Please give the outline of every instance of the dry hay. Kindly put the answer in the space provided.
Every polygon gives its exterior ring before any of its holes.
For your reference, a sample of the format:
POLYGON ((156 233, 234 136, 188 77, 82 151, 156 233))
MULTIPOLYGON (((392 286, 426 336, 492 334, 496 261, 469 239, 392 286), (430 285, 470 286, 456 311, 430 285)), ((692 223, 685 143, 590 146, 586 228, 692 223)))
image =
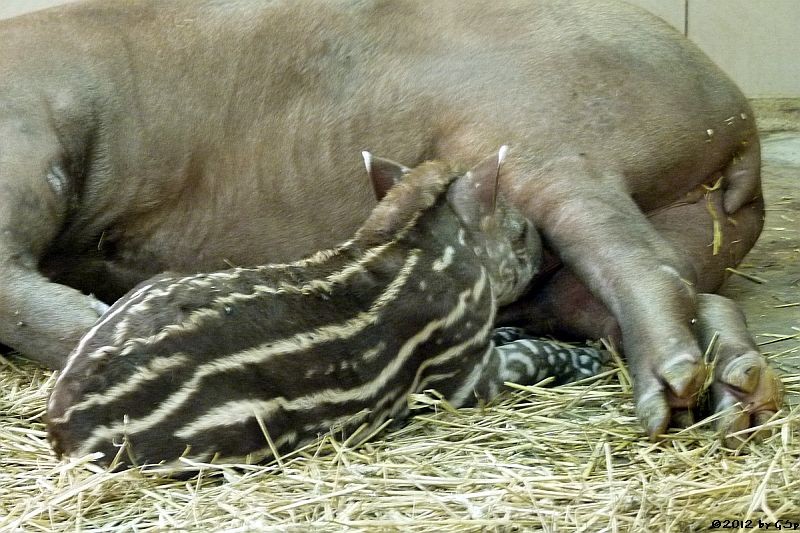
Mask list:
POLYGON ((776 431, 761 444, 747 443, 738 452, 723 447, 706 424, 671 434, 660 444, 645 439, 635 418, 627 376, 618 367, 585 384, 557 388, 521 387, 506 394, 499 402, 483 408, 454 411, 431 396, 415 396, 416 403, 431 405, 402 429, 387 432, 354 450, 329 436, 297 453, 265 466, 208 466, 190 481, 172 479, 158 473, 108 473, 86 461, 58 462, 48 448, 41 418, 53 376, 17 359, 0 363, 0 530, 49 531, 198 530, 255 531, 389 531, 630 530, 683 531, 708 529, 714 519, 789 520, 800 522, 800 437, 798 433, 800 374, 786 375, 790 406, 768 424, 776 431))

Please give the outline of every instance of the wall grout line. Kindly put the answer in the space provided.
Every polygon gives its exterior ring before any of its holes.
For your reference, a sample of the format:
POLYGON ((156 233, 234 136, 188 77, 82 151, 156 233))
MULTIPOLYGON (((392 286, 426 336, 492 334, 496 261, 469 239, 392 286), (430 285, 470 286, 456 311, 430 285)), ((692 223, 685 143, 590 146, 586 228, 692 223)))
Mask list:
POLYGON ((689 0, 684 0, 684 34, 687 38, 689 35, 689 0))

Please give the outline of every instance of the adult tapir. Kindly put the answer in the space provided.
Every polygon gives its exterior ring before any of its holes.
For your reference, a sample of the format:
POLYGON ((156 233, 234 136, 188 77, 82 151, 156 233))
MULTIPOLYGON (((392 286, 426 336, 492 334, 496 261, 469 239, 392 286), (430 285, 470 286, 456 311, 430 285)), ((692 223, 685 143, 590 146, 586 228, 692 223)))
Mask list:
POLYGON ((716 331, 721 334, 712 390, 717 410, 742 402, 722 422, 723 429, 741 429, 771 416, 781 403, 781 383, 758 352, 738 310, 729 301, 710 294, 755 242, 762 225, 759 142, 751 109, 735 85, 697 49, 658 19, 630 6, 606 1, 483 0, 100 0, 78 3, 2 22, 0 34, 0 342, 56 369, 104 306, 143 279, 164 270, 189 272, 292 259, 352 235, 375 203, 358 155, 365 148, 411 165, 433 157, 471 165, 504 143, 512 148, 499 180, 500 191, 536 226, 548 248, 565 266, 545 269, 529 295, 505 315, 539 329, 591 337, 619 333, 633 373, 638 414, 652 436, 694 404, 707 372, 702 353, 716 331))

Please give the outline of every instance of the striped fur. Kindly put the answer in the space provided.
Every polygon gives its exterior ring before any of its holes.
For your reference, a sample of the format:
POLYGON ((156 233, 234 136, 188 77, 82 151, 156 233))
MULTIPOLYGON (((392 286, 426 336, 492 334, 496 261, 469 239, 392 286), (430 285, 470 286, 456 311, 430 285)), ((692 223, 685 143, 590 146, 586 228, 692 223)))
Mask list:
POLYGON ((483 200, 452 194, 472 174, 458 174, 442 163, 426 163, 414 170, 389 192, 351 241, 298 262, 179 277, 162 276, 144 283, 116 303, 80 342, 57 381, 48 406, 48 431, 54 447, 59 454, 78 455, 99 451, 128 465, 173 462, 183 455, 196 460, 258 460, 332 430, 348 435, 370 435, 389 419, 400 419, 408 415, 407 394, 434 388, 457 406, 496 396, 505 380, 528 382, 551 376, 562 382, 597 373, 602 357, 594 350, 565 348, 527 337, 517 330, 492 331, 497 305, 523 290, 535 272, 538 250, 526 227, 497 209, 488 219, 469 205, 483 200))

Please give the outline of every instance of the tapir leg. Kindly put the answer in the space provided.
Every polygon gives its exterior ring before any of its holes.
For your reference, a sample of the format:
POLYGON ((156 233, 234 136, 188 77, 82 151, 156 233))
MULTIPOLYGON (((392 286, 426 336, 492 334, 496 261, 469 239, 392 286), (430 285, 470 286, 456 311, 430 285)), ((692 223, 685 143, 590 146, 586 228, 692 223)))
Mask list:
POLYGON ((715 351, 716 357, 713 369, 712 396, 715 411, 727 413, 718 420, 718 426, 726 433, 742 430, 766 420, 780 408, 782 400, 782 388, 780 380, 761 354, 747 328, 743 314, 731 300, 711 293, 719 289, 727 275, 726 268, 737 266, 755 243, 762 227, 764 208, 761 198, 743 206, 730 216, 725 215, 722 190, 708 191, 698 202, 679 206, 653 215, 651 219, 662 234, 678 249, 683 249, 689 255, 698 274, 697 320, 695 329, 700 346, 704 349, 708 347, 715 335, 719 335, 715 351))
MULTIPOLYGON (((714 380, 711 385, 715 411, 726 413, 717 423, 721 430, 728 433, 744 430, 754 425, 759 425, 769 420, 781 406, 783 397, 783 388, 779 378, 760 353, 754 340, 747 330, 744 316, 733 301, 718 295, 701 293, 698 297, 698 320, 696 327, 700 341, 704 345, 709 345, 717 334, 715 349, 711 352, 715 355, 714 366, 714 380)), ((737 438, 745 439, 746 435, 741 435, 737 438)))
POLYGON ((92 325, 105 308, 104 304, 74 289, 49 282, 34 270, 6 265, 1 270, 4 283, 0 297, 0 335, 9 346, 24 353, 34 360, 52 369, 60 369, 69 354, 80 338, 92 325))
MULTIPOLYGON (((760 198, 742 207, 732 215, 725 215, 723 208, 723 193, 721 189, 709 190, 701 188, 692 201, 675 205, 650 215, 650 223, 674 250, 680 250, 696 277, 695 289, 697 293, 695 333, 698 344, 703 351, 716 330, 721 340, 712 390, 716 409, 722 410, 737 402, 742 403, 719 423, 725 432, 740 430, 769 416, 780 406, 781 388, 780 382, 758 351, 747 330, 741 313, 731 301, 708 293, 718 289, 726 277, 726 268, 736 266, 755 243, 762 227, 763 203, 760 198)), ((605 305, 588 290, 568 268, 562 268, 545 285, 519 304, 510 306, 501 313, 501 323, 525 323, 539 334, 567 335, 579 338, 621 337, 618 322, 605 305)), ((666 309, 659 320, 670 320, 666 309)), ((672 400, 671 407, 681 407, 672 400)))
MULTIPOLYGON (((580 278, 602 304, 594 301, 583 309, 598 310, 592 335, 613 333, 617 323, 634 378, 637 412, 651 436, 663 432, 669 424, 671 414, 694 406, 705 378, 706 369, 702 359, 703 351, 692 325, 698 317, 697 289, 708 290, 719 284, 728 261, 735 263, 749 249, 755 237, 737 253, 731 245, 713 258, 713 233, 708 229, 686 233, 658 230, 663 223, 688 220, 680 207, 656 215, 649 222, 626 192, 621 176, 596 170, 582 157, 560 159, 537 172, 536 179, 528 182, 517 174, 504 177, 505 193, 535 223, 551 246, 558 250, 563 263, 580 278), (602 311, 604 306, 616 320, 610 321, 602 311), (704 269, 718 272, 710 276, 704 269), (679 239, 677 248, 670 240, 679 239)), ((564 307, 553 301, 565 295, 564 303, 580 301, 580 286, 568 272, 560 274, 542 296, 549 301, 552 322, 570 323, 574 329, 590 321, 564 317, 564 307)), ((707 221, 712 217, 711 212, 721 197, 712 193, 708 201, 705 197, 684 207, 695 216, 688 226, 703 228, 698 212, 707 221)), ((760 206, 750 210, 742 209, 744 219, 759 214, 760 206)), ((719 210, 721 228, 729 225, 723 211, 719 210)), ((760 219, 755 225, 754 236, 760 228, 760 219)))

